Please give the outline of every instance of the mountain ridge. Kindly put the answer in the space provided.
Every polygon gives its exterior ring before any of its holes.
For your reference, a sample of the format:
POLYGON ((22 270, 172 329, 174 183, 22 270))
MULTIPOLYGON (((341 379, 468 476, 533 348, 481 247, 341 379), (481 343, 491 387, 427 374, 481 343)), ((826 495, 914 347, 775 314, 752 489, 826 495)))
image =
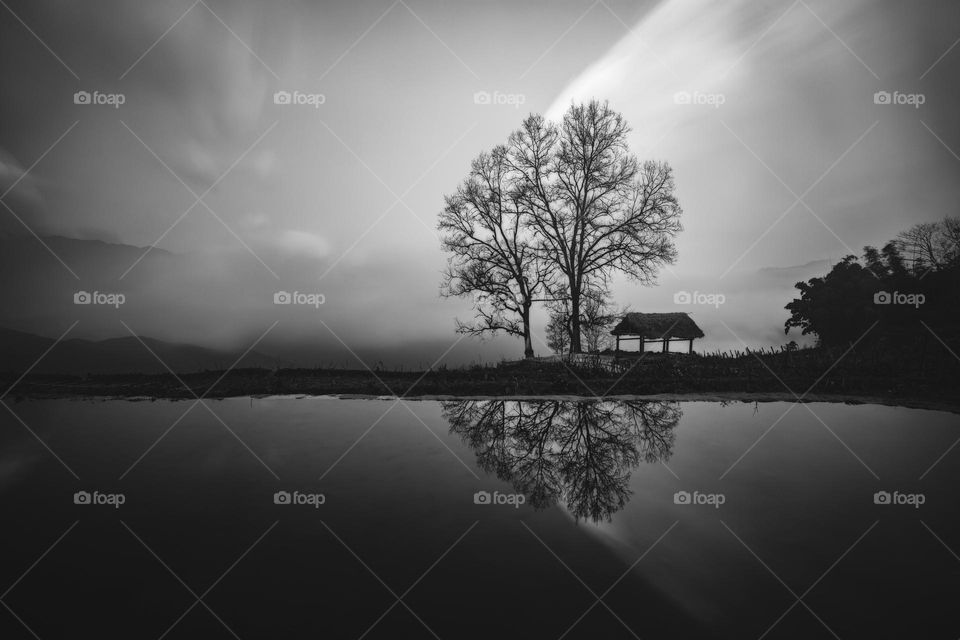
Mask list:
POLYGON ((171 370, 176 373, 187 373, 206 370, 223 370, 235 365, 240 368, 277 366, 277 359, 255 351, 246 353, 212 349, 190 344, 168 342, 146 336, 129 336, 97 340, 78 338, 55 339, 13 329, 0 328, 0 373, 21 374, 28 370, 32 373, 72 375, 99 374, 165 373, 171 370))

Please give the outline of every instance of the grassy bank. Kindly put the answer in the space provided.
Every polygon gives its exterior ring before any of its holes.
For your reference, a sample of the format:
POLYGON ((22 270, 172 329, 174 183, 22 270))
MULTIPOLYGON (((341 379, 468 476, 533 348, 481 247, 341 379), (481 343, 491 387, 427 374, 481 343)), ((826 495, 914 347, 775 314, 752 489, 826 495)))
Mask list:
MULTIPOLYGON (((944 359, 911 367, 865 355, 832 353, 814 350, 705 355, 657 354, 651 352, 639 358, 585 357, 576 362, 553 360, 506 362, 496 366, 453 368, 442 367, 427 371, 316 369, 239 369, 228 372, 210 371, 182 374, 66 376, 28 375, 17 383, 6 398, 41 398, 106 396, 187 399, 197 396, 216 398, 252 395, 307 394, 311 395, 342 394, 422 396, 529 396, 566 395, 585 396, 683 394, 772 394, 789 399, 806 394, 881 398, 887 401, 930 401, 949 404, 960 404, 960 363, 944 359)), ((13 384, 19 376, 5 375, 4 389, 13 384)))

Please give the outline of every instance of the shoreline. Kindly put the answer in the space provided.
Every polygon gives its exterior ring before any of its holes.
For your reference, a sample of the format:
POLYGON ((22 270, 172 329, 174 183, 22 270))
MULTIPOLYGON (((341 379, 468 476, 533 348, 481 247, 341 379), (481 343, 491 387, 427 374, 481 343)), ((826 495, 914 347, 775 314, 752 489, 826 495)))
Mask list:
MULTIPOLYGON (((595 396, 568 394, 520 395, 448 394, 425 394, 406 397, 405 401, 419 402, 458 401, 488 401, 492 400, 533 402, 540 401, 629 401, 652 402, 717 402, 764 403, 785 402, 846 404, 851 405, 874 405, 936 411, 960 414, 960 402, 950 402, 917 398, 889 398, 867 395, 811 393, 799 400, 788 392, 693 392, 688 393, 632 394, 614 394, 603 396, 595 396)), ((293 400, 310 399, 394 401, 399 397, 394 395, 361 394, 355 393, 311 394, 303 393, 273 394, 255 394, 204 397, 203 400, 218 401, 230 399, 270 399, 293 400)), ((98 395, 74 394, 74 395, 25 397, 22 401, 57 400, 85 400, 94 402, 117 401, 137 402, 176 401, 195 402, 197 398, 178 396, 137 396, 104 394, 98 395)))
POLYGON ((199 371, 188 373, 129 373, 74 375, 0 373, 0 384, 8 400, 55 398, 127 398, 145 400, 244 397, 329 397, 365 399, 401 398, 427 400, 472 399, 625 399, 663 401, 759 402, 796 402, 804 391, 802 402, 834 402, 908 407, 960 413, 960 386, 955 365, 937 369, 909 369, 816 351, 796 353, 749 355, 733 358, 652 356, 634 361, 621 371, 583 363, 532 361, 505 362, 497 366, 449 369, 443 366, 425 371, 345 369, 279 369, 251 368, 199 371))

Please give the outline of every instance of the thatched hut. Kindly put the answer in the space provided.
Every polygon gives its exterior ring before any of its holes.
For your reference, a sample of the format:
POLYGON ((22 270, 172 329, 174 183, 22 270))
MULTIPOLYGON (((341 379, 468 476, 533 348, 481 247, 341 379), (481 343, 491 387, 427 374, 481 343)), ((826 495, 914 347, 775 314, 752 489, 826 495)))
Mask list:
POLYGON ((627 313, 611 332, 616 338, 616 350, 619 354, 621 340, 639 340, 640 344, 639 352, 643 352, 646 342, 662 342, 664 352, 668 352, 670 341, 689 341, 688 353, 693 353, 693 339, 704 337, 704 333, 685 311, 671 313, 627 313))

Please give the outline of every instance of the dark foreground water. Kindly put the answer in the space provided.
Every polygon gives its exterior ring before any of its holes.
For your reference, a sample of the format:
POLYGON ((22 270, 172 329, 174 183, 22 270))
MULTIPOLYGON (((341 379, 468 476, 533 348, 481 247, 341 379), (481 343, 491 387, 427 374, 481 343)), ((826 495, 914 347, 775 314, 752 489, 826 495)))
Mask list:
POLYGON ((391 400, 245 399, 208 402, 33 401, 0 406, 0 513, 0 638, 549 638, 957 638, 960 634, 960 445, 960 416, 940 412, 878 406, 611 402, 395 402, 391 400))

